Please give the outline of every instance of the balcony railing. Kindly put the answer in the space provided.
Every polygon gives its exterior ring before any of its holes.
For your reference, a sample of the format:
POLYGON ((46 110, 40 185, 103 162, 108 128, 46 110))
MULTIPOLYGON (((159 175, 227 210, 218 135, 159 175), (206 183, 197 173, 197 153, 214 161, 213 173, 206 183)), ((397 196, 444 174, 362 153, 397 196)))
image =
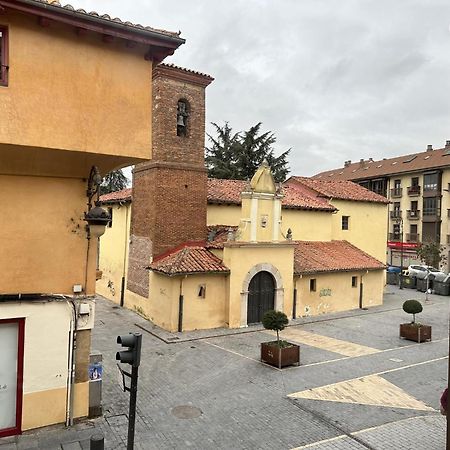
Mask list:
POLYGON ((407 191, 408 195, 413 196, 419 196, 421 192, 421 187, 419 186, 409 186, 408 188, 407 186, 407 191))
POLYGON ((400 219, 402 216, 402 211, 400 210, 392 210, 394 211, 390 211, 390 218, 393 219, 400 219))
POLYGON ((420 219, 420 210, 407 210, 407 218, 411 220, 416 220, 420 219))
POLYGON ((402 196, 402 188, 394 188, 390 190, 390 196, 393 198, 397 198, 402 196))
POLYGON ((400 242, 401 240, 401 234, 399 233, 389 233, 389 240, 392 241, 396 241, 400 242))
POLYGON ((420 238, 419 240, 420 235, 417 233, 407 233, 406 236, 406 241, 409 242, 419 242, 420 238))

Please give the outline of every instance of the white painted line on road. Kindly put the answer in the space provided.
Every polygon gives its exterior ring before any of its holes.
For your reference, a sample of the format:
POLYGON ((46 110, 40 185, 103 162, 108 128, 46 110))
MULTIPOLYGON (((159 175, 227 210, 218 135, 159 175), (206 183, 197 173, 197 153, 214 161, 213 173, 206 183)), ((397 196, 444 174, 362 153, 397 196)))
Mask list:
POLYGON ((282 370, 276 367, 266 364, 261 361, 254 358, 249 357, 239 353, 222 347, 212 343, 205 340, 203 342, 212 346, 218 348, 227 352, 241 357, 247 359, 254 361, 269 367, 278 371, 282 371, 282 370))
POLYGON ((299 450, 313 447, 319 445, 343 439, 344 438, 349 436, 344 435, 340 435, 335 437, 319 441, 317 441, 313 443, 307 444, 303 446, 297 447, 291 450, 299 450))

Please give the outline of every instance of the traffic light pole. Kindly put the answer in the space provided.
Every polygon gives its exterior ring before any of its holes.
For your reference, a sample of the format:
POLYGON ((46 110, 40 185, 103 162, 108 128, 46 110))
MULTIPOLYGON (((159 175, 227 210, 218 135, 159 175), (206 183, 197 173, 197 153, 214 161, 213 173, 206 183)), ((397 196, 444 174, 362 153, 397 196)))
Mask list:
POLYGON ((141 333, 134 332, 127 335, 122 335, 117 337, 117 343, 122 345, 122 347, 127 347, 127 350, 120 351, 116 353, 116 360, 118 360, 122 363, 126 363, 132 366, 131 376, 128 372, 123 371, 119 366, 123 378, 124 375, 131 378, 131 384, 130 388, 127 388, 124 382, 124 390, 129 391, 130 395, 128 426, 127 450, 134 450, 135 424, 138 377, 138 369, 140 364, 142 337, 141 333))
POLYGON ((134 448, 135 427, 136 407, 137 394, 138 376, 138 367, 132 367, 131 380, 130 395, 129 412, 127 450, 133 450, 134 448))

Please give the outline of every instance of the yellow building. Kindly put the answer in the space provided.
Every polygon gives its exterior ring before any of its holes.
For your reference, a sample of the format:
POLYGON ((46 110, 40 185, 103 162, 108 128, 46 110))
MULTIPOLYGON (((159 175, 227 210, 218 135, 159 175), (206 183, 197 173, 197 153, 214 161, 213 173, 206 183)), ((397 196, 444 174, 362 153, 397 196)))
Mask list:
MULTIPOLYGON (((124 289, 122 305, 135 310, 159 326, 170 331, 176 331, 225 327, 237 328, 260 322, 264 312, 271 308, 283 311, 291 318, 372 306, 381 304, 384 284, 384 265, 373 254, 384 256, 384 244, 386 199, 350 182, 331 184, 292 177, 282 188, 276 187, 268 165, 262 165, 250 183, 236 180, 208 180, 207 200, 208 236, 202 241, 183 243, 153 258, 148 264, 149 277, 148 298, 124 289), (381 242, 381 249, 361 239, 362 226, 375 242, 381 242), (339 198, 340 211, 331 201, 332 194, 339 198), (367 247, 363 251, 352 241, 359 241, 367 247)), ((116 292, 107 287, 118 284, 122 273, 128 273, 122 265, 125 260, 113 244, 124 229, 114 231, 114 218, 112 226, 101 239, 100 268, 105 271, 97 291, 119 304, 121 296, 116 292)), ((113 216, 129 217, 135 214, 127 200, 130 194, 129 190, 101 197, 112 208, 113 216)), ((120 219, 117 226, 126 223, 120 219)))
POLYGON ((88 370, 91 332, 95 308, 93 297, 95 293, 98 225, 92 220, 86 222, 85 214, 103 212, 94 209, 98 183, 103 175, 116 168, 151 159, 152 91, 150 82, 154 63, 162 60, 184 42, 178 34, 133 25, 105 15, 91 14, 55 2, 40 0, 16 0, 0 4, 0 187, 3 209, 0 218, 0 349, 3 359, 0 375, 0 393, 0 436, 16 434, 28 429, 66 421, 69 425, 75 417, 86 416, 88 412, 88 370))

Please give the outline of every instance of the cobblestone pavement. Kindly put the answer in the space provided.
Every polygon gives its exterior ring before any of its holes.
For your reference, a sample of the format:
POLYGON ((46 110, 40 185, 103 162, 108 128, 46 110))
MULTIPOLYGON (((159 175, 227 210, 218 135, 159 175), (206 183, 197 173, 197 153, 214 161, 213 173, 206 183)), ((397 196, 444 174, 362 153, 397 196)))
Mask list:
POLYGON ((269 335, 258 326, 239 331, 223 329, 170 335, 132 312, 118 307, 103 299, 97 301, 96 325, 93 334, 93 349, 102 352, 104 361, 103 384, 104 417, 80 422, 70 429, 56 426, 26 433, 18 437, 0 439, 0 450, 21 449, 76 450, 89 448, 89 436, 100 431, 105 437, 105 449, 126 449, 128 397, 119 387, 114 357, 117 349, 116 335, 139 330, 144 334, 138 394, 135 449, 282 449, 307 448, 323 450, 334 449, 395 449, 440 450, 445 448, 445 420, 438 412, 439 395, 447 381, 448 335, 447 326, 449 297, 429 295, 430 301, 425 304, 423 293, 387 286, 384 306, 370 309, 296 320, 285 332, 289 339, 301 341, 301 366, 280 370, 259 362, 259 346, 269 335), (433 342, 418 344, 398 338, 399 323, 408 321, 410 317, 401 310, 403 300, 415 297, 424 302, 424 310, 417 319, 433 326, 433 342))

